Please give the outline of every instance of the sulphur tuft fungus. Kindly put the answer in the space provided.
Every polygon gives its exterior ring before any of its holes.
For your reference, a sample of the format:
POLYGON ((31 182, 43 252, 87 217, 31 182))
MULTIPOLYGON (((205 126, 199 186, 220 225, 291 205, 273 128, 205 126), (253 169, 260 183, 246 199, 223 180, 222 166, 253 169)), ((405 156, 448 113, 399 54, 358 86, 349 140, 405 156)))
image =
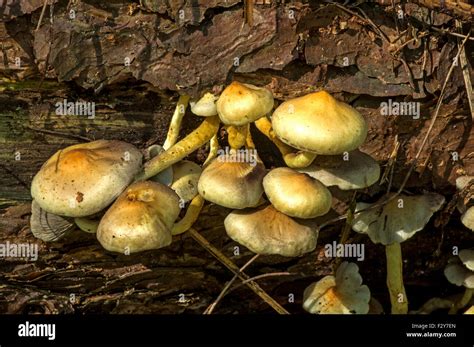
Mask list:
MULTIPOLYGON (((170 166, 156 175, 149 178, 149 180, 163 184, 169 186, 173 181, 173 177, 174 173, 173 170, 173 166, 170 166)), ((165 149, 161 146, 156 144, 147 148, 145 152, 145 160, 148 161, 165 151, 165 149)))
POLYGON ((466 288, 463 296, 453 307, 450 311, 450 313, 455 313, 467 305, 474 295, 474 250, 470 249, 464 249, 459 252, 458 257, 451 259, 449 263, 445 268, 444 273, 449 282, 458 286, 463 286, 466 288))
POLYGON ((202 168, 194 162, 183 160, 173 165, 174 179, 170 187, 173 189, 183 202, 188 202, 192 200, 198 193, 198 189, 197 189, 200 176, 202 172, 202 168))
POLYGON ((280 255, 288 257, 296 257, 314 250, 317 242, 317 233, 311 228, 298 222, 275 209, 272 205, 260 208, 234 211, 225 218, 224 225, 227 233, 230 238, 258 254, 275 255, 280 255))
POLYGON ((389 199, 387 204, 384 199, 376 203, 377 205, 384 204, 376 208, 371 208, 373 204, 361 203, 357 203, 356 208, 356 213, 362 210, 366 210, 357 214, 354 219, 352 227, 354 231, 368 235, 372 242, 384 244, 386 250, 387 268, 387 284, 390 295, 392 307, 392 313, 406 314, 408 311, 408 303, 403 281, 403 268, 401 248, 400 244, 410 238, 425 227, 434 212, 438 211, 444 203, 444 197, 435 193, 426 193, 422 195, 412 196, 400 195, 393 199, 389 199))
MULTIPOLYGON (((461 220, 462 224, 472 231, 474 231, 474 206, 466 206, 472 198, 472 192, 469 194, 467 191, 468 195, 458 203, 458 210, 462 213, 461 220)), ((467 188, 470 184, 474 184, 474 176, 461 176, 456 179, 456 186, 458 190, 462 191, 467 188)))
POLYGON ((378 181, 380 177, 380 167, 376 161, 369 155, 358 150, 345 153, 341 155, 327 156, 323 156, 317 157, 311 165, 305 168, 299 169, 298 171, 305 173, 319 180, 326 186, 336 186, 342 190, 353 190, 366 188, 372 185, 378 181))
POLYGON ((190 102, 191 108, 191 112, 198 116, 204 117, 208 117, 217 115, 217 111, 216 102, 218 97, 211 93, 207 91, 197 102, 190 102))
POLYGON ((274 103, 273 95, 270 90, 252 85, 234 81, 224 89, 216 103, 217 112, 223 124, 227 125, 228 139, 230 146, 237 150, 245 144, 249 130, 249 124, 264 116, 272 110, 274 103))
POLYGON ((172 241, 171 230, 180 213, 179 198, 172 189, 162 184, 150 181, 141 181, 133 184, 122 193, 101 219, 97 232, 97 237, 102 246, 110 251, 128 254, 152 249, 156 249, 168 246, 172 241))
POLYGON ((360 276, 358 266, 353 263, 343 262, 338 268, 335 276, 327 276, 306 288, 304 292, 303 304, 303 308, 310 313, 315 314, 366 314, 369 312, 371 296, 369 288, 365 285, 362 285, 362 277, 360 276))
POLYGON ((240 161, 238 154, 222 154, 214 159, 203 171, 199 179, 198 186, 199 194, 206 200, 228 208, 241 209, 256 206, 259 202, 263 193, 263 189, 262 182, 266 172, 264 165, 259 160, 251 161, 240 161))
POLYGON ((47 242, 54 242, 59 240, 75 229, 75 224, 72 218, 63 217, 44 211, 33 199, 31 207, 30 228, 33 235, 37 238, 47 242))
POLYGON ((263 179, 263 185, 266 195, 274 207, 288 216, 300 218, 313 218, 324 215, 330 210, 332 202, 332 196, 328 189, 319 181, 305 174, 296 171, 290 168, 282 167, 271 170, 263 179))

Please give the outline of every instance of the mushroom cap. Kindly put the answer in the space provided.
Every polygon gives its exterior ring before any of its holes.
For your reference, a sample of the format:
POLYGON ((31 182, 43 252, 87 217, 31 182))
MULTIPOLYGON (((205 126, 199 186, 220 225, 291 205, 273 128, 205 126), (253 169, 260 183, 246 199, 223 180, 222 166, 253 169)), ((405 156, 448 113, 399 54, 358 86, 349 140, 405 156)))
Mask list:
POLYGON ((463 265, 458 257, 454 258, 446 267, 444 271, 445 276, 449 282, 458 286, 463 286, 467 288, 474 289, 474 271, 470 270, 465 266, 463 265))
POLYGON ((462 214, 461 219, 462 224, 472 231, 474 231, 474 206, 471 206, 462 214))
POLYGON ((472 271, 474 271, 474 249, 464 249, 459 252, 459 258, 463 264, 466 268, 472 271))
POLYGON ((218 97, 211 93, 207 92, 196 102, 190 102, 191 108, 191 112, 199 116, 204 117, 208 117, 212 116, 217 115, 216 101, 218 97))
POLYGON ((182 201, 187 202, 193 199, 198 193, 198 189, 197 189, 199 178, 202 172, 202 168, 197 164, 191 161, 183 160, 173 165, 174 177, 173 183, 171 184, 171 188, 175 191, 182 201))
POLYGON ((198 184, 198 189, 199 193, 204 199, 219 205, 229 208, 239 209, 256 206, 258 203, 263 193, 262 181, 266 173, 266 169, 260 161, 256 160, 254 165, 247 162, 238 162, 236 154, 226 154, 216 158, 202 171, 198 184))
MULTIPOLYGON (((156 175, 152 176, 149 180, 163 184, 169 186, 173 182, 174 170, 173 172, 174 166, 170 166, 165 169, 156 175)), ((147 148, 146 151, 145 158, 147 161, 153 158, 166 150, 160 145, 156 144, 147 148)))
POLYGON ((474 180, 474 176, 461 176, 456 179, 456 188, 459 190, 461 190, 465 188, 470 182, 474 180))
POLYGON ((336 186, 342 190, 362 189, 368 187, 377 182, 380 177, 380 166, 371 156, 358 150, 355 150, 349 153, 346 161, 345 156, 341 155, 329 156, 318 156, 311 165, 297 171, 305 173, 319 180, 326 186, 336 186))
MULTIPOLYGON (((367 234, 372 242, 387 245, 395 243, 400 243, 410 238, 417 232, 423 229, 433 214, 441 208, 445 200, 443 196, 435 193, 426 193, 422 195, 412 196, 400 195, 386 204, 382 206, 365 211, 355 216, 352 228, 357 232, 367 234)), ((365 203, 356 203, 356 212, 374 205, 365 203)))
POLYGON ((367 124, 359 112, 346 103, 338 101, 325 91, 320 91, 283 102, 274 112, 272 116, 272 127, 276 135, 287 144, 298 149, 323 155, 333 155, 356 149, 364 142, 367 134, 367 124))
POLYGON ((474 314, 474 305, 472 306, 463 313, 465 314, 474 314))
POLYGON ((31 208, 30 229, 33 235, 37 238, 47 242, 54 242, 61 239, 74 230, 76 226, 72 220, 68 218, 49 213, 44 210, 33 199, 31 208))
POLYGON ((366 285, 362 285, 362 278, 359 273, 357 265, 353 263, 343 262, 336 272, 336 276, 326 276, 319 281, 310 285, 304 290, 303 308, 307 311, 314 314, 365 314, 369 313, 370 291, 366 285))
POLYGON ((70 146, 57 152, 46 161, 33 179, 31 189, 31 195, 42 209, 53 214, 71 217, 81 217, 91 215, 100 211, 112 203, 115 199, 129 184, 140 169, 142 158, 141 152, 133 145, 120 141, 99 140, 91 142, 70 146))
POLYGON ((274 207, 281 212, 291 217, 304 218, 314 218, 325 214, 330 210, 332 202, 332 197, 330 191, 319 181, 305 174, 286 167, 282 167, 271 170, 264 178, 263 183, 264 190, 268 198, 274 207))
POLYGON ((234 81, 224 89, 216 103, 218 115, 222 122, 227 125, 241 126, 252 122, 264 116, 272 110, 274 102, 273 96, 270 90, 252 85, 251 84, 241 83, 234 81))
POLYGON ((224 225, 227 233, 230 238, 254 252, 258 254, 279 255, 290 257, 296 257, 314 250, 317 242, 317 233, 309 227, 301 224, 275 209, 271 204, 263 208, 234 211, 227 216, 224 221, 224 225))
POLYGON ((126 251, 133 253, 168 246, 172 240, 171 229, 180 212, 179 198, 172 189, 162 184, 151 181, 141 181, 133 184, 122 193, 101 219, 97 232, 97 239, 106 250, 122 253, 126 251))

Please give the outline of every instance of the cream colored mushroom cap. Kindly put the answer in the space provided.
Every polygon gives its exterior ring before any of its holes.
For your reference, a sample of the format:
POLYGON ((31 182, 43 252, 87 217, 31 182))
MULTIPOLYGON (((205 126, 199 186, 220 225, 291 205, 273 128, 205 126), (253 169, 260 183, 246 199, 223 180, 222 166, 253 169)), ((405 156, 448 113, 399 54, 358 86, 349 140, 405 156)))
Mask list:
POLYGON ((336 186, 342 190, 347 190, 362 189, 371 186, 379 180, 380 176, 380 167, 376 161, 369 155, 358 150, 354 150, 345 155, 323 156, 318 156, 311 165, 297 171, 305 173, 319 180, 326 186, 336 186))
POLYGON ((286 167, 282 167, 271 170, 264 178, 263 183, 264 190, 268 198, 274 207, 281 212, 291 217, 304 218, 314 218, 325 214, 330 210, 332 203, 332 197, 330 191, 319 181, 307 175, 286 167))
POLYGON ((309 227, 301 224, 275 209, 271 204, 263 208, 237 211, 234 211, 227 216, 224 221, 224 225, 227 233, 230 238, 258 254, 276 254, 289 257, 296 257, 314 250, 317 242, 317 233, 309 227))
POLYGON ((474 271, 470 270, 466 267, 460 262, 459 258, 457 258, 448 264, 445 268, 444 272, 445 276, 449 282, 458 286, 463 286, 467 288, 474 289, 474 271))
POLYGON ((369 304, 371 295, 369 289, 366 285, 362 285, 362 278, 359 273, 357 265, 353 263, 343 262, 336 272, 336 276, 327 276, 306 288, 304 292, 303 304, 303 308, 307 311, 313 314, 367 314, 369 311, 369 304))
MULTIPOLYGON (((386 204, 380 207, 371 209, 360 213, 355 216, 352 228, 357 232, 367 234, 373 243, 380 243, 384 245, 390 245, 394 243, 400 243, 410 238, 425 227, 432 215, 441 208, 445 201, 444 196, 434 193, 424 193, 426 194, 414 196, 400 195, 386 204)), ((374 204, 357 203, 356 208, 356 212, 367 208, 374 204)))
POLYGON ((212 116, 217 115, 216 100, 219 98, 212 93, 206 92, 203 97, 196 102, 190 102, 191 108, 191 112, 199 116, 204 117, 208 117, 212 116))
POLYGON ((456 188, 459 190, 461 190, 465 188, 470 182, 474 180, 474 176, 461 176, 456 179, 456 188))
POLYGON ((151 181, 142 181, 133 184, 122 193, 101 219, 97 232, 97 238, 103 247, 110 251, 123 253, 128 252, 133 253, 168 246, 172 240, 171 229, 180 212, 179 198, 173 190, 162 184, 151 181))
POLYGON ((277 137, 287 144, 298 149, 324 155, 333 155, 356 149, 364 142, 367 135, 367 125, 360 113, 349 105, 338 101, 325 91, 320 91, 283 102, 274 112, 272 116, 272 127, 277 137))
POLYGON ((140 169, 142 158, 141 152, 133 145, 120 141, 99 140, 92 142, 70 146, 57 152, 45 162, 32 181, 31 194, 40 207, 46 211, 54 214, 71 217, 82 217, 97 213, 112 203, 115 199, 129 184, 140 169))
POLYGON ((191 161, 183 160, 173 165, 174 177, 173 183, 171 184, 171 188, 175 191, 182 201, 187 202, 191 200, 199 193, 197 188, 200 176, 202 172, 202 168, 197 164, 191 161))
POLYGON ((265 167, 260 161, 256 161, 254 166, 250 163, 236 161, 237 155, 223 155, 216 158, 204 169, 199 179, 198 186, 198 193, 206 200, 228 208, 241 209, 257 205, 263 193, 262 181, 266 173, 265 167))
POLYGON ((464 249, 459 252, 459 258, 463 264, 466 268, 472 271, 474 271, 474 249, 464 249))
POLYGON ((241 83, 234 81, 229 86, 224 89, 216 103, 218 115, 222 122, 227 125, 241 126, 252 122, 264 116, 272 110, 274 102, 273 96, 270 90, 249 84, 241 83))
POLYGON ((469 208, 462 214, 461 219, 462 224, 472 231, 474 231, 474 206, 473 206, 469 208))

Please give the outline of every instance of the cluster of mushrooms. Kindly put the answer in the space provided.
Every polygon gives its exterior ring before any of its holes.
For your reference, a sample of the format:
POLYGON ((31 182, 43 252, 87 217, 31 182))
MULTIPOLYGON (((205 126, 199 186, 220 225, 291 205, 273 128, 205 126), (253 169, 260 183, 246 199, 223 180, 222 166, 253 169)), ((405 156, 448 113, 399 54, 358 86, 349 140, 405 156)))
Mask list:
MULTIPOLYGON (((231 209, 224 222, 226 232, 230 238, 257 254, 297 257, 316 249, 318 231, 311 222, 330 211, 333 201, 331 190, 360 190, 376 183, 380 176, 380 167, 372 157, 358 150, 367 137, 367 124, 358 111, 323 90, 286 101, 276 107, 272 93, 268 89, 233 81, 219 96, 207 92, 200 100, 191 103, 188 96, 180 96, 164 145, 149 146, 143 153, 133 145, 120 141, 98 140, 61 149, 45 162, 33 180, 31 189, 32 199, 31 233, 45 241, 56 241, 78 228, 96 234, 99 242, 106 250, 128 254, 165 247, 171 244, 173 236, 186 232, 197 219, 205 201, 231 209), (287 166, 267 170, 258 155, 249 128, 251 123, 275 144, 287 166), (182 119, 190 102, 192 113, 203 118, 201 125, 178 142, 182 119), (183 158, 209 142, 209 155, 202 167, 183 158), (219 155, 218 131, 222 122, 226 128, 230 150, 219 155)), ((433 192, 420 195, 400 195, 395 198, 373 204, 358 203, 352 227, 357 232, 367 234, 371 241, 385 245, 387 258, 387 283, 391 299, 393 313, 408 313, 408 303, 403 285, 401 243, 423 229, 431 217, 444 204, 444 197, 433 192)), ((303 308, 312 313, 369 313, 370 289, 363 284, 357 264, 342 262, 334 276, 327 276, 305 289, 303 308)), ((466 271, 472 271, 472 250, 470 257, 466 271)))

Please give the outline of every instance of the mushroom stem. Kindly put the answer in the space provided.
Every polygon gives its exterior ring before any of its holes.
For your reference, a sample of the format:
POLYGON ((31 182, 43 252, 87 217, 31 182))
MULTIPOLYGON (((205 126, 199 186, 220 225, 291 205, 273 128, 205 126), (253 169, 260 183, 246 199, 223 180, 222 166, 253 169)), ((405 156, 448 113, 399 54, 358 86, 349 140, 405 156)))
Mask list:
POLYGON ((238 150, 239 149, 243 146, 245 145, 249 128, 248 130, 249 125, 247 123, 246 125, 240 126, 235 126, 231 125, 227 127, 228 137, 228 141, 232 149, 238 150))
POLYGON ((286 165, 291 168, 304 168, 308 166, 313 162, 316 157, 316 153, 307 152, 303 151, 295 153, 293 148, 284 143, 276 137, 272 129, 270 121, 265 117, 263 117, 255 121, 255 124, 258 130, 272 141, 278 148, 282 155, 286 165))
POLYGON ((100 222, 99 220, 95 220, 82 217, 77 217, 73 219, 77 227, 83 231, 89 233, 96 233, 100 222))
POLYGON ((210 142, 210 146, 209 153, 203 165, 203 167, 207 166, 215 157, 217 157, 219 146, 218 138, 217 137, 217 133, 211 138, 210 142))
POLYGON ((178 235, 183 233, 189 230, 198 218, 204 204, 204 199, 198 193, 193 199, 188 207, 184 217, 176 223, 174 225, 172 229, 172 235, 178 235))
POLYGON ((166 150, 173 146, 177 141, 181 127, 182 120, 185 114, 186 109, 188 105, 190 97, 187 95, 180 95, 174 112, 171 120, 166 139, 162 147, 166 150))
POLYGON ((255 149, 256 147, 252 137, 252 135, 250 131, 250 123, 248 128, 246 140, 246 144, 245 144, 247 149, 255 149))
POLYGON ((184 138, 165 151, 161 153, 146 163, 144 165, 143 172, 136 177, 136 181, 145 180, 157 174, 185 157, 203 145, 212 138, 219 128, 219 120, 218 116, 211 116, 213 117, 208 117, 202 122, 200 126, 184 138))
POLYGON ((403 275, 401 246, 400 243, 395 243, 386 246, 387 274, 387 286, 389 290, 392 309, 392 314, 408 314, 408 303, 403 281, 403 275))
POLYGON ((462 298, 452 306, 448 313, 451 314, 456 314, 458 310, 464 308, 470 301, 474 294, 474 289, 466 288, 462 298))

